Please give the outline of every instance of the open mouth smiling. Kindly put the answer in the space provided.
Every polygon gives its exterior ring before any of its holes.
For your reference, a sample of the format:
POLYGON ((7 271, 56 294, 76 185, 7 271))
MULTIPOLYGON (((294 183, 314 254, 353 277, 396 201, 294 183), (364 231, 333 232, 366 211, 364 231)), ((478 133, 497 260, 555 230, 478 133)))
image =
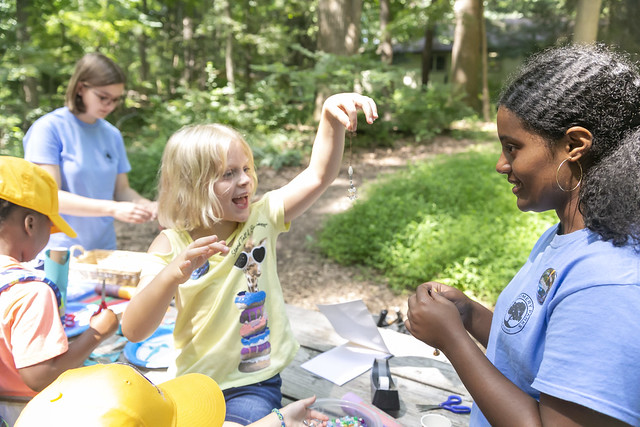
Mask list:
POLYGON ((236 206, 240 208, 244 208, 248 207, 248 199, 249 201, 248 195, 242 195, 244 196, 235 197, 231 200, 236 206))

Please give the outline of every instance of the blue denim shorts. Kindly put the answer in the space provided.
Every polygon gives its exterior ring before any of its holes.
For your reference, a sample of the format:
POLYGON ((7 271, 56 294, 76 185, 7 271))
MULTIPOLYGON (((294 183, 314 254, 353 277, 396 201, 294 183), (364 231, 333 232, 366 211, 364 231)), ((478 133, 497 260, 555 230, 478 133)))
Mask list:
POLYGON ((232 388, 223 391, 226 403, 226 414, 225 421, 235 422, 244 425, 250 424, 270 414, 273 408, 281 408, 282 395, 281 390, 282 381, 280 375, 277 375, 265 381, 245 386, 232 388))

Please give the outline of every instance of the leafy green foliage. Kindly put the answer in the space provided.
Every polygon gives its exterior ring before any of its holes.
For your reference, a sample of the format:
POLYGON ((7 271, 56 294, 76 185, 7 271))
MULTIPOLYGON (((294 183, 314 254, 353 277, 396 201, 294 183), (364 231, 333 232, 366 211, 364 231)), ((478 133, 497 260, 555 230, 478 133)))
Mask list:
POLYGON ((458 99, 451 99, 451 89, 445 85, 433 84, 429 88, 415 89, 403 86, 394 92, 391 100, 395 119, 395 130, 407 134, 414 134, 416 141, 430 139, 448 129, 452 121, 473 116, 473 110, 458 99))
POLYGON ((343 264, 359 264, 374 268, 383 273, 392 287, 398 290, 413 289, 422 282, 436 280, 455 286, 493 304, 499 293, 522 265, 538 236, 555 221, 553 213, 535 214, 523 213, 518 210, 508 182, 494 170, 497 155, 494 148, 487 149, 485 145, 457 155, 439 157, 412 165, 406 170, 389 176, 377 183, 365 188, 366 196, 347 211, 329 218, 319 236, 318 247, 328 256, 343 264))
POLYGON ((256 67, 256 72, 264 73, 264 78, 253 86, 253 91, 239 98, 233 89, 227 86, 219 86, 215 77, 209 82, 210 90, 181 88, 180 96, 167 101, 159 95, 150 96, 144 103, 135 96, 127 100, 127 107, 113 114, 113 120, 123 133, 130 155, 136 158, 135 166, 130 173, 130 179, 135 188, 147 195, 154 187, 156 166, 160 163, 162 148, 172 133, 187 124, 216 122, 231 126, 242 132, 252 147, 257 165, 275 168, 299 164, 310 151, 317 125, 312 118, 314 103, 314 80, 325 80, 333 92, 348 90, 354 84, 353 77, 358 76, 356 84, 377 101, 381 117, 388 112, 389 120, 380 119, 370 126, 360 126, 354 144, 367 147, 391 146, 398 134, 415 136, 416 141, 427 140, 448 129, 451 122, 469 115, 471 111, 460 103, 449 99, 449 89, 441 84, 426 88, 414 89, 403 85, 396 87, 393 82, 401 78, 398 71, 386 68, 376 69, 371 61, 323 54, 314 70, 304 70, 278 63, 263 67, 256 67))

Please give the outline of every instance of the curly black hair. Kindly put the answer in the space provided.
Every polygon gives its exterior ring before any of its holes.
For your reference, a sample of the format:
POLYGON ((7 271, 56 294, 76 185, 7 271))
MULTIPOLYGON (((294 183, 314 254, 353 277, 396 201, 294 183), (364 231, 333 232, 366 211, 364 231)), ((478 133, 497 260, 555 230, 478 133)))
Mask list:
POLYGON ((525 128, 543 137, 547 142, 550 148, 564 136, 566 131, 573 126, 581 126, 589 130, 593 136, 592 147, 583 160, 584 174, 580 190, 580 209, 587 227, 615 245, 624 245, 631 239, 636 246, 640 246, 638 227, 640 223, 640 182, 637 177, 640 170, 639 132, 632 132, 640 126, 640 73, 636 64, 631 61, 627 55, 600 44, 587 45, 570 45, 548 49, 529 58, 519 71, 507 84, 499 97, 498 106, 505 108, 517 115, 525 128))
POLYGON ((632 243, 640 250, 640 128, 626 136, 617 149, 590 168, 589 173, 584 176, 580 194, 581 210, 585 222, 585 226, 601 235, 604 240, 611 240, 615 246, 621 246, 627 243, 632 243))

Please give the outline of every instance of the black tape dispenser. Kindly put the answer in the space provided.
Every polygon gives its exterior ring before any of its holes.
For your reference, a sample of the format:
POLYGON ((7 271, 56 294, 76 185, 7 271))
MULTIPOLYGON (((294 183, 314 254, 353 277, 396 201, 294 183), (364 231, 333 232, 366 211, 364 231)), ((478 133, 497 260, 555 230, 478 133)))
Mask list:
POLYGON ((400 409, 399 397, 397 388, 391 376, 388 359, 378 358, 374 360, 371 375, 372 404, 381 409, 387 412, 392 412, 400 409))

